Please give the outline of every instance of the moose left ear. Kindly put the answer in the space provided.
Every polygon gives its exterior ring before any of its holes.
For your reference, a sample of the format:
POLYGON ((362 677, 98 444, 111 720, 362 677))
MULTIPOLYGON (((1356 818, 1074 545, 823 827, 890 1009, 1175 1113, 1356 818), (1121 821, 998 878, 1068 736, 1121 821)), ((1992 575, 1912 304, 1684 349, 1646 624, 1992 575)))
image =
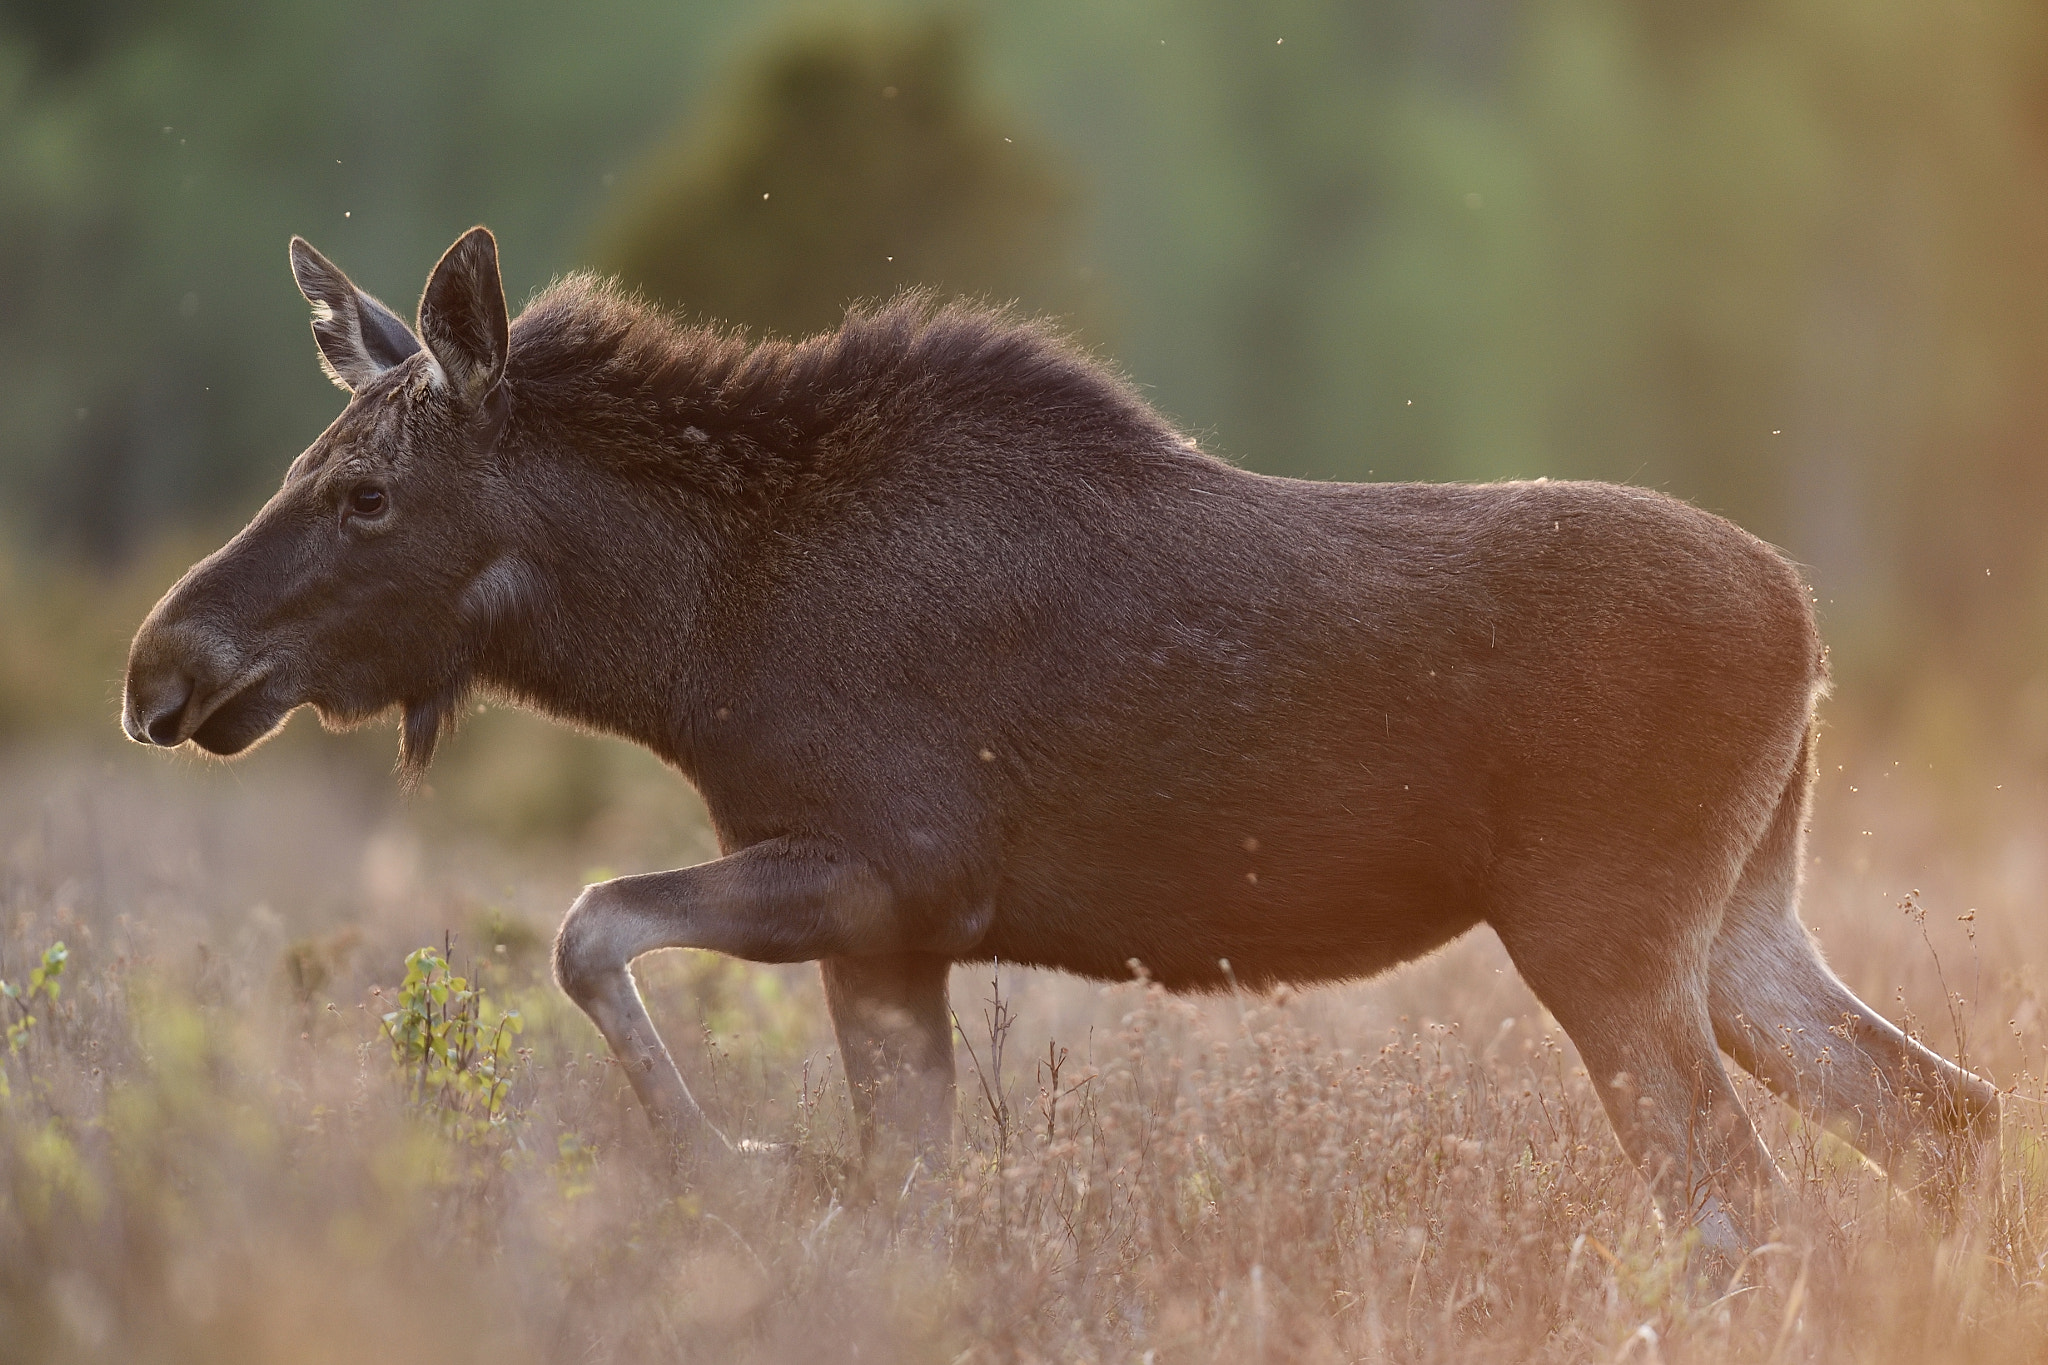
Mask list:
POLYGON ((495 240, 488 230, 479 226, 462 235, 447 251, 431 273, 418 310, 419 335, 446 377, 451 391, 467 405, 480 404, 502 378, 509 349, 509 322, 500 274, 495 240))

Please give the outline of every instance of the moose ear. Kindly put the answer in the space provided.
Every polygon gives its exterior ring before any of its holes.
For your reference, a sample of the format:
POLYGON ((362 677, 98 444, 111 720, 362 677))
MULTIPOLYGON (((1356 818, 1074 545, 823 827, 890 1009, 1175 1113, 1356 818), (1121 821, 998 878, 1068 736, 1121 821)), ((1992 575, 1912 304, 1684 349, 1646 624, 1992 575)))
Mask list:
POLYGON ((326 373, 339 386, 352 392, 420 349, 420 343, 400 319, 377 300, 355 287, 346 275, 301 238, 293 236, 290 247, 292 270, 299 288, 314 309, 313 329, 326 373))
POLYGON ((432 272, 423 295, 418 314, 419 333, 447 379, 451 391, 466 404, 480 404, 502 378, 509 349, 509 324, 494 238, 486 228, 477 227, 464 234, 447 251, 432 272))

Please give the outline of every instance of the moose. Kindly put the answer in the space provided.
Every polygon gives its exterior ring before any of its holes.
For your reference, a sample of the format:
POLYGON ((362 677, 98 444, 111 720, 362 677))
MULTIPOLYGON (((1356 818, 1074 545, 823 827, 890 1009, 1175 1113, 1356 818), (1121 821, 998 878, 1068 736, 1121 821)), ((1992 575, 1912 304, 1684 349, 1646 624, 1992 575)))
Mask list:
POLYGON ((1825 661, 1807 588, 1786 558, 1731 523, 1651 490, 1597 483, 1355 484, 1262 477, 1205 454, 1116 375, 1047 325, 915 294, 850 310, 838 331, 793 342, 686 324, 591 276, 561 279, 509 319, 495 239, 479 226, 452 244, 427 281, 413 330, 300 238, 289 249, 325 371, 350 397, 246 528, 187 572, 152 609, 131 646, 122 724, 134 741, 234 756, 309 703, 333 727, 400 710, 400 771, 415 780, 474 693, 646 745, 700 792, 724 856, 696 866, 589 885, 566 913, 553 953, 556 979, 606 1038, 657 1131, 681 1159, 732 1147, 695 1103, 641 1001, 631 964, 653 950, 689 946, 766 964, 817 960, 869 1161, 943 1153, 956 1117, 948 968, 993 959, 1193 991, 1366 979, 1487 924, 1578 1049, 1618 1135, 1666 1215, 1732 1255, 1765 1233, 1778 1173, 1723 1069, 1723 1051, 1805 1115, 1901 1175, 1995 1148, 1999 1093, 1868 1008, 1825 964, 1797 913, 1825 661))

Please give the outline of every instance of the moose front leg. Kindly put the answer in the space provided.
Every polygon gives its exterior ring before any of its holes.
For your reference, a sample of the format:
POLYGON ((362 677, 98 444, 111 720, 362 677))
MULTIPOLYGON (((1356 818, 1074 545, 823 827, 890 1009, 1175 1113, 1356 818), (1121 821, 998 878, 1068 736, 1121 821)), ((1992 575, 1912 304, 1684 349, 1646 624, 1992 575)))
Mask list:
POLYGON ((955 1102, 955 1072, 947 982, 950 959, 926 953, 900 953, 875 956, 830 958, 821 963, 822 976, 848 1082, 864 1158, 871 1175, 887 1194, 902 1183, 917 1157, 942 1154, 951 1144, 955 1102))
POLYGON ((723 859, 682 870, 621 878, 587 887, 563 921, 554 949, 556 980, 602 1032, 657 1131, 679 1161, 691 1162, 708 1148, 731 1148, 696 1104, 648 1015, 629 966, 647 951, 677 947, 708 949, 751 961, 776 963, 892 953, 904 937, 892 894, 870 865, 858 857, 821 843, 779 838, 748 847, 723 859))

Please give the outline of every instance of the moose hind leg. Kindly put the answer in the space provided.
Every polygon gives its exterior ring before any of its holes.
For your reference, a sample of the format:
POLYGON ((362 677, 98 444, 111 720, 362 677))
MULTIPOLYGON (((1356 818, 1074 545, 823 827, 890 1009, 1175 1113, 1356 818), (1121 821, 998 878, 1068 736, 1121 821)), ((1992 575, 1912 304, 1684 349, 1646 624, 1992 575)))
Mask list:
POLYGON ((1996 1161, 1997 1097, 1994 1087, 1911 1039, 1854 995, 1827 966, 1797 915, 1812 764, 1811 734, 1762 839, 1751 852, 1721 917, 1710 960, 1709 997, 1716 1040, 1734 1059, 1807 1117, 1851 1141, 1908 1188, 1941 1171, 1967 1178, 1985 1157, 1996 1161))
POLYGON ((1625 1151, 1642 1171, 1668 1224, 1697 1228, 1708 1251, 1731 1263, 1756 1244, 1773 1224, 1771 1201, 1781 1180, 1731 1084, 1709 1031, 1704 1000, 1692 991, 1670 998, 1595 999, 1586 1007, 1557 1008, 1558 991, 1537 989, 1574 1041, 1625 1151))
POLYGON ((1825 964, 1793 908, 1793 897, 1766 896, 1767 880, 1746 877, 1713 945, 1710 998, 1716 1038, 1735 1060, 1808 1118, 1847 1139, 1887 1170, 1900 1185, 1936 1193, 1947 1182, 1970 1179, 1996 1165, 1998 1105, 1995 1087, 1916 1042, 1854 995, 1825 964))
POLYGON ((1648 929, 1640 935, 1585 934, 1582 915, 1519 915, 1496 928, 1523 978, 1573 1040, 1624 1149, 1643 1174, 1668 1225, 1698 1229, 1707 1268, 1725 1274, 1774 1224, 1771 1202, 1782 1182, 1729 1080, 1710 1026, 1706 986, 1710 926, 1679 910, 1660 911, 1617 884, 1592 902, 1613 904, 1609 922, 1648 929))
POLYGON ((903 1181, 917 1160, 940 1158, 951 1145, 955 1103, 955 1067, 947 992, 948 958, 927 954, 901 953, 871 956, 838 956, 821 961, 821 973, 848 1081, 864 1158, 871 1177, 885 1185, 903 1181))

